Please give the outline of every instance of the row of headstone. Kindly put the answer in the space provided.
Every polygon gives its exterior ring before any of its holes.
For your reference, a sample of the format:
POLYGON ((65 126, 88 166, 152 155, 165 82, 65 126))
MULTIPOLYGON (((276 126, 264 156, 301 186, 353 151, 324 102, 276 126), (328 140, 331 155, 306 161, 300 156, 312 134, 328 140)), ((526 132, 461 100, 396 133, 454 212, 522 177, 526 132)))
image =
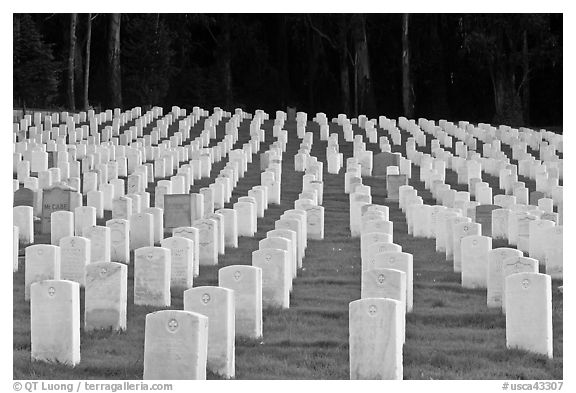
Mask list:
MULTIPOLYGON (((43 232, 48 233, 50 227, 49 222, 50 218, 49 216, 51 213, 50 208, 57 210, 68 210, 70 206, 69 205, 70 202, 65 202, 68 198, 59 197, 54 199, 61 199, 58 204, 54 203, 50 203, 50 201, 45 201, 44 205, 44 209, 49 211, 44 213, 43 226, 43 232)), ((113 198, 113 194, 107 193, 106 195, 106 191, 110 191, 110 187, 108 190, 101 191, 88 192, 88 201, 89 205, 93 204, 97 209, 97 215, 100 216, 103 208, 102 200, 108 201, 108 205, 110 205, 110 202, 113 198), (102 194, 97 195, 95 194, 99 192, 102 194)), ((135 178, 139 180, 142 176, 135 176, 139 174, 134 174, 129 176, 128 182, 130 191, 131 183, 134 189, 142 191, 141 187, 137 185, 143 183, 138 181, 135 183, 130 181, 135 178)), ((108 159, 116 154, 116 150, 112 150, 113 154, 109 154, 110 152, 108 150, 105 158, 108 159)), ((84 177, 86 183, 86 180, 90 174, 97 176, 99 174, 87 172, 84 177)), ((74 148, 81 146, 86 150, 86 145, 73 145, 74 148)), ((79 203, 75 204, 81 206, 81 198, 74 198, 76 199, 80 199, 79 203)), ((28 146, 20 146, 26 149, 28 146)), ((76 154, 76 148, 72 151, 76 154)), ((112 181, 117 180, 122 180, 120 179, 112 179, 112 181)), ((121 153, 126 154, 122 149, 121 153)), ((113 147, 118 147, 117 145, 113 145, 113 147)), ((124 191, 122 185, 122 194, 124 191)), ((113 189, 117 190, 118 186, 113 189)), ((66 152, 62 152, 62 154, 66 154, 66 152)), ((81 187, 75 187, 78 189, 81 187)), ((67 145, 62 145, 65 147, 67 145)), ((120 153, 118 151, 118 156, 120 153)), ((65 158, 67 156, 62 156, 65 158)), ((146 203, 149 205, 149 202, 146 203)), ((93 154, 91 157, 93 158, 93 154)), ((84 191, 86 192, 86 188, 84 191)), ((90 146, 94 145, 87 145, 90 146)))
MULTIPOLYGON (((46 205, 51 207, 54 209, 58 209, 62 210, 67 208, 70 209, 70 205, 67 203, 61 203, 57 204, 53 203, 46 203, 46 205)), ((155 242, 157 242, 161 239, 160 235, 161 231, 161 220, 156 220, 158 225, 155 226, 154 230, 155 238, 155 242)), ((125 208, 120 210, 125 213, 117 218, 129 218, 131 214, 129 208, 125 208)), ((147 211, 154 214, 154 216, 159 217, 160 215, 158 211, 152 210, 151 211, 147 209, 147 211)), ((60 202, 66 201, 69 198, 64 198, 64 199, 56 197, 55 199, 62 199, 60 202)), ((48 220, 43 220, 43 224, 50 221, 50 217, 46 217, 48 220)), ((113 218, 115 215, 115 210, 118 211, 120 209, 113 209, 113 218)), ((133 195, 133 198, 137 201, 140 199, 133 195)), ((24 229, 23 234, 25 235, 27 231, 24 229)), ((143 228, 146 229, 148 225, 144 225, 143 228)), ((97 209, 97 217, 99 212, 100 209, 97 209)), ((93 222, 92 214, 89 215, 93 222)), ((137 203, 134 205, 138 206, 141 204, 137 203)), ((52 241, 57 242, 57 238, 52 241)), ((88 199, 90 203, 90 194, 88 199)), ((152 207, 148 209, 153 209, 152 207)), ((77 227, 79 226, 77 222, 77 227)), ((144 232, 149 232, 148 230, 144 232)), ((136 248, 135 246, 131 248, 136 248)), ((46 225, 43 225, 44 228, 46 225)))
MULTIPOLYGON (((253 252, 253 266, 232 265, 219 270, 219 287, 198 287, 189 289, 184 292, 184 312, 173 311, 151 314, 147 317, 144 379, 205 379, 205 369, 228 378, 234 377, 234 337, 262 338, 262 308, 283 306, 288 294, 288 278, 291 283, 293 270, 297 265, 297 232, 283 229, 276 229, 268 233, 268 238, 261 241, 259 246, 267 253, 259 258, 260 251, 253 252), (194 323, 192 327, 181 324, 180 320, 203 320, 197 316, 206 316, 208 321, 208 329, 201 323, 194 323), (282 288, 282 296, 270 296, 270 289, 275 288, 279 283, 282 288), (178 344, 186 339, 186 334, 196 338, 192 341, 193 347, 178 344), (169 348, 168 352, 159 344, 169 340, 169 348), (191 374, 187 365, 194 370, 191 374), (272 248, 276 246, 284 249, 272 248)), ((247 197, 240 197, 233 210, 243 223, 243 227, 238 229, 238 235, 252 237, 256 231, 255 224, 257 217, 263 215, 268 203, 267 187, 254 187, 247 197)), ((279 166, 270 171, 280 180, 279 166)), ((272 156, 277 163, 281 162, 279 157, 275 156, 276 151, 272 150, 272 156)), ((255 117, 256 124, 263 119, 258 113, 255 117)), ((269 169, 267 164, 261 169, 269 169)))
POLYGON ((376 167, 372 168, 372 155, 365 151, 361 137, 353 139, 355 156, 347 160, 347 170, 345 176, 345 187, 350 196, 350 228, 352 236, 360 236, 360 241, 362 274, 361 281, 361 299, 350 303, 349 308, 349 339, 350 379, 402 379, 402 348, 405 337, 405 314, 412 310, 412 255, 402 252, 402 246, 393 243, 393 222, 389 221, 389 207, 372 203, 371 188, 362 184, 362 176, 387 176, 387 196, 391 197, 391 192, 389 180, 391 173, 387 171, 388 164, 397 164, 398 156, 388 153, 379 153, 376 167))
MULTIPOLYGON (((144 378, 167 379, 176 376, 180 379, 192 379, 204 376, 206 367, 213 372, 228 378, 234 377, 234 354, 235 320, 240 320, 238 335, 256 338, 262 336, 261 269, 249 266, 230 266, 219 271, 219 287, 197 287, 184 291, 184 310, 200 314, 209 321, 209 325, 195 323, 188 325, 182 321, 182 312, 167 311, 153 314, 169 313, 173 316, 167 320, 163 329, 158 329, 153 321, 147 318, 146 325, 144 378), (204 369, 189 368, 201 358, 204 369), (198 335, 204 339, 189 340, 198 335), (164 360, 160 363, 155 355, 164 360), (182 334, 172 334, 181 330, 182 334), (235 306, 239 309, 236 315, 235 306)), ((73 366, 80 362, 80 328, 79 285, 75 282, 56 279, 37 282, 31 285, 31 320, 32 356, 33 360, 54 361, 73 366)), ((103 329, 126 330, 126 294, 127 270, 125 265, 116 263, 92 263, 89 267, 85 299, 85 330, 103 329)), ((161 266, 159 270, 166 270, 167 251, 161 258, 150 257, 150 250, 142 250, 145 264, 161 266)), ((156 296, 151 292, 160 288, 148 287, 150 299, 156 296)), ((135 288, 135 296, 140 295, 135 288)))
MULTIPOLYGON (((473 219, 481 224, 484 229, 482 233, 489 236, 491 233, 492 223, 497 220, 492 220, 492 212, 499 213, 495 210, 501 206, 489 205, 483 206, 478 204, 474 205, 470 202, 470 197, 466 196, 464 200, 464 205, 458 205, 465 209, 466 213, 473 219)), ((423 226, 416 224, 417 229, 415 235, 418 236, 430 237, 437 236, 434 234, 435 220, 434 216, 444 209, 441 206, 430 209, 425 205, 419 209, 426 214, 419 214, 413 215, 417 217, 419 222, 423 220, 423 226)), ((536 228, 542 227, 545 223, 533 223, 533 243, 526 238, 522 248, 528 253, 530 246, 533 246, 533 255, 543 248, 538 246, 539 240, 543 238, 537 235, 538 229, 536 228)), ((546 217, 555 218, 553 215, 558 213, 551 212, 550 199, 546 198, 539 198, 543 200, 538 202, 538 206, 543 208, 546 217)), ((475 184, 477 189, 480 185, 486 186, 488 184, 480 181, 473 182, 479 178, 470 177, 471 184, 475 184)), ((443 243, 445 237, 441 232, 437 239, 437 248, 441 249, 445 248, 442 244, 438 244, 438 239, 443 243)), ((456 256, 455 269, 459 269, 460 252, 457 249, 456 256)), ((499 203, 504 203, 503 199, 508 196, 502 195, 501 199, 499 195, 494 198, 499 203)), ((442 171, 440 179, 434 181, 444 185, 443 182, 444 173, 442 171)), ((426 168, 421 168, 421 175, 431 171, 426 168)), ((429 176, 424 176, 424 182, 428 184, 429 176)), ((540 251, 540 259, 544 260, 543 251, 540 251)), ((448 255, 453 256, 449 246, 448 246, 448 255)), ((435 161, 435 164, 443 164, 443 161, 435 161)), ((409 231, 413 226, 409 224, 409 231)), ((444 171, 444 167, 440 166, 441 170, 444 171)), ((480 191, 472 194, 481 194, 480 191)), ((434 196, 436 190, 432 189, 434 196)), ((449 186, 445 185, 449 191, 449 186)), ((461 195, 466 193, 457 193, 461 195)), ((455 241, 459 242, 460 238, 455 241)), ((427 162, 431 165, 432 162, 427 162)), ((462 226, 463 228, 469 226, 462 226)))
MULTIPOLYGON (((46 210, 56 210, 50 214, 50 218, 54 218, 54 222, 50 222, 52 243, 56 244, 64 242, 62 246, 62 268, 63 278, 70 278, 84 285, 84 278, 86 263, 94 261, 107 261, 114 260, 120 262, 129 263, 129 250, 145 246, 153 246, 154 241, 160 239, 162 219, 156 220, 157 226, 152 225, 154 219, 163 213, 157 209, 151 208, 151 214, 143 213, 130 216, 130 222, 120 219, 107 221, 107 227, 100 227, 94 226, 96 219, 96 212, 94 207, 77 207, 74 213, 58 209, 71 209, 66 194, 70 189, 58 187, 53 190, 57 195, 53 198, 55 203, 51 203, 50 193, 46 193, 45 204, 46 210), (86 237, 70 237, 75 234, 86 237), (131 222, 133 230, 129 232, 131 222)), ((33 233, 29 212, 22 207, 17 207, 14 212, 15 220, 23 230, 25 244, 33 241, 33 233)), ((30 269, 26 287, 33 281, 34 269, 30 269)), ((56 263, 54 258, 50 258, 50 264, 56 263)), ((30 252, 35 251, 31 247, 30 252)))
MULTIPOLYGON (((94 262, 90 256, 98 254, 91 243, 105 250, 110 248, 110 234, 108 228, 95 232, 104 234, 103 239, 90 239, 91 230, 94 226, 77 225, 84 220, 77 220, 76 232, 81 231, 86 238, 78 236, 62 236, 59 240, 60 247, 52 245, 36 245, 26 248, 26 296, 31 292, 30 287, 36 288, 45 283, 50 285, 46 292, 49 298, 55 297, 55 293, 63 293, 64 303, 70 303, 66 298, 77 298, 71 302, 77 305, 79 296, 73 294, 79 283, 86 286, 85 329, 110 328, 121 330, 126 329, 126 310, 127 270, 125 265, 112 262, 94 262), (61 280, 69 277, 77 283, 61 280)), ((48 315, 52 316, 48 307, 37 307, 43 301, 32 296, 32 309, 38 311, 32 319, 33 333, 33 344, 32 357, 36 359, 54 360, 73 365, 79 361, 79 341, 77 332, 55 337, 62 327, 66 333, 71 329, 67 326, 57 326, 46 335, 34 334, 40 331, 38 327, 48 324, 43 319, 48 315)), ((156 250, 138 249, 136 253, 136 262, 135 299, 138 299, 140 277, 142 272, 150 273, 153 264, 160 268, 159 282, 165 281, 170 265, 169 255, 165 249, 154 259, 156 250), (140 268, 139 263, 143 258, 147 261, 143 263, 148 265, 144 268, 140 268)), ((158 293, 167 292, 165 287, 156 288, 152 285, 144 290, 145 295, 154 299, 158 298, 158 293)), ((80 325, 76 305, 69 314, 61 318, 65 324, 71 322, 80 325)), ((68 224, 66 230, 68 235, 73 235, 72 221, 70 215, 64 215, 68 224)), ((105 251, 99 254, 106 255, 110 253, 105 251)), ((123 236, 127 238, 126 230, 123 236)), ((15 231, 16 241, 18 236, 15 231)))
MULTIPOLYGON (((114 328, 125 329, 126 289, 126 266, 115 263, 93 263, 87 266, 97 273, 91 274, 88 270, 86 314, 86 324, 94 328, 104 327, 101 321, 105 315, 109 320, 114 312, 118 317, 114 328), (116 298, 116 309, 106 308, 110 298, 116 296, 123 299, 123 303, 116 298), (95 296, 97 303, 90 306, 88 300, 93 298, 87 295, 100 292, 100 296, 95 296), (113 280, 108 277, 114 275, 118 277, 113 280), (120 274, 111 272, 118 269, 120 274), (102 280, 105 276, 108 280, 102 280)), ((170 272, 172 267, 170 250, 162 247, 145 247, 136 249, 135 256, 135 303, 140 304, 168 306, 170 302, 170 272)), ((44 246, 51 247, 52 255, 45 256, 49 260, 55 263, 54 272, 59 269, 57 246, 44 246)), ((72 246, 79 246, 78 242, 83 243, 84 255, 89 253, 91 249, 85 245, 91 241, 80 237, 72 238, 72 246)), ((191 243, 189 239, 181 238, 163 239, 168 247, 173 243, 176 248, 180 248, 176 241, 181 240, 191 243)), ((79 360, 79 354, 71 361, 62 360, 65 363, 76 364, 79 360)), ((28 248, 30 255, 42 244, 28 248)), ((80 252, 76 249, 70 251, 70 257, 80 252)), ((181 255, 181 250, 172 250, 172 254, 181 255)), ((191 249, 190 245, 186 244, 184 248, 191 249)), ((51 356, 49 360, 60 360, 51 356)), ((238 281, 238 273, 234 278, 238 281)), ((32 263, 32 258, 26 258, 32 263)), ((59 278, 57 272, 54 278, 59 278)), ((124 220, 110 220, 114 221, 126 221, 124 220)), ((233 376, 233 373, 227 376, 233 376)), ((89 256, 86 260, 90 260, 89 256)))
MULTIPOLYGON (((533 256, 539 255, 544 262, 542 243, 549 239, 555 244, 553 232, 555 221, 539 219, 544 214, 553 213, 551 202, 539 195, 536 200, 543 202, 534 203, 538 216, 531 216, 527 211, 531 206, 518 204, 515 196, 502 195, 494 198, 494 204, 501 202, 502 206, 487 204, 482 205, 481 191, 479 187, 483 183, 477 178, 471 178, 468 184, 479 203, 474 206, 467 205, 470 199, 468 195, 463 205, 426 206, 411 187, 405 187, 402 191, 400 206, 404 205, 412 229, 415 236, 436 238, 436 251, 446 251, 447 257, 452 256, 454 263, 454 270, 461 273, 462 285, 469 288, 487 288, 487 307, 501 307, 506 314, 506 337, 507 347, 524 349, 552 357, 552 314, 550 276, 538 273, 538 259, 523 257, 523 251, 533 256), (508 238, 515 237, 519 250, 502 248, 492 249, 492 234, 508 238), (487 233, 482 231, 482 225, 490 226, 491 231, 487 233), (500 211, 506 212, 503 226, 500 211), (537 309, 528 309, 530 301, 537 309), (514 216, 513 221, 507 220, 509 214, 514 216), (518 238, 521 232, 525 238, 518 238), (517 221, 524 218, 527 222, 517 221), (522 214, 514 215, 516 211, 522 214)), ((443 203, 440 188, 444 183, 444 179, 438 176, 428 188, 432 190, 433 197, 443 203)), ((449 192, 450 187, 445 185, 444 192, 449 192)), ((558 231, 561 243, 561 226, 558 231)))
MULTIPOLYGON (((453 157, 450 152, 444 151, 437 142, 442 139, 432 139, 432 154, 445 161, 448 168, 458 171, 460 184, 468 184, 471 194, 475 193, 473 183, 481 183, 481 171, 485 170, 490 175, 499 177, 499 187, 505 191, 507 195, 515 195, 518 199, 518 203, 528 204, 537 202, 538 197, 532 197, 523 182, 518 182, 518 176, 526 176, 533 180, 540 176, 534 195, 540 193, 540 197, 546 196, 553 199, 553 203, 558 206, 559 213, 562 209, 562 186, 558 185, 559 172, 561 174, 562 161, 552 154, 555 158, 550 160, 550 153, 545 162, 537 161, 529 154, 525 152, 525 142, 516 143, 513 139, 507 141, 512 143, 513 160, 517 160, 518 165, 510 164, 510 160, 501 150, 501 143, 507 143, 500 140, 493 129, 489 140, 482 137, 484 143, 482 156, 474 151, 468 151, 467 148, 476 144, 471 142, 470 146, 464 146, 464 142, 457 142, 456 148, 458 157, 453 157), (523 153, 519 155, 517 147, 523 148, 523 153), (476 167, 472 172, 468 171, 472 166, 476 167), (550 176, 546 173, 550 171, 550 176)), ((434 137, 438 136, 437 127, 431 122, 420 119, 419 124, 426 125, 424 129, 434 137)), ((463 140, 465 134, 475 140, 473 135, 466 132, 472 130, 474 134, 474 128, 466 124, 466 130, 459 129, 459 138, 463 140)), ((455 130, 454 126, 444 121, 444 126, 451 132, 455 130)), ((414 149, 406 149, 411 154, 415 154, 414 149)), ((485 130, 476 129, 481 135, 485 130)), ((539 146, 535 145, 533 150, 539 150, 539 146)), ((414 132, 415 125, 408 130, 414 132)), ((546 150, 546 142, 541 146, 546 150)), ((501 127, 500 133, 507 128, 501 127)), ((439 123, 443 127, 443 120, 439 123)))
POLYGON ((233 378, 235 374, 235 337, 262 338, 262 269, 252 266, 232 265, 218 270, 219 286, 204 286, 187 289, 184 293, 183 311, 177 310, 158 311, 147 315, 145 330, 144 367, 143 379, 206 379, 206 369, 225 378, 233 378))
MULTIPOLYGON (((458 192, 451 189, 449 185, 444 184, 443 173, 442 176, 428 185, 431 189, 433 197, 443 205, 430 207, 425 205, 421 207, 414 207, 418 214, 408 214, 409 233, 413 226, 409 223, 412 215, 417 218, 415 222, 416 229, 414 233, 416 237, 437 237, 437 251, 447 250, 447 258, 453 255, 450 246, 444 246, 446 236, 442 233, 434 234, 434 230, 436 218, 439 212, 454 208, 462 210, 472 221, 481 224, 482 235, 496 238, 505 237, 511 244, 516 245, 523 251, 535 256, 544 264, 545 258, 543 247, 541 244, 546 237, 541 236, 542 232, 558 221, 558 214, 552 211, 552 200, 548 198, 538 198, 534 205, 517 204, 517 196, 507 195, 494 195, 494 205, 488 204, 481 204, 482 200, 474 202, 470 202, 470 196, 481 193, 478 189, 480 185, 486 187, 488 183, 483 183, 477 178, 470 178, 470 185, 475 184, 476 192, 458 192), (518 222, 507 218, 512 217, 509 209, 502 209, 505 207, 522 211, 527 210, 537 215, 533 220, 540 217, 536 222, 520 225, 522 235, 517 242, 518 222), (528 235, 532 232, 532 238, 528 235)), ((439 164, 443 172, 443 161, 433 160, 424 160, 430 156, 421 156, 421 174, 431 172, 432 164, 439 164), (427 166, 426 171, 422 169, 427 166)), ((459 264, 459 252, 456 251, 455 269, 459 264)), ((425 185, 430 177, 424 175, 425 185)), ((558 270, 557 266, 550 270, 558 270)), ((552 236, 552 229, 548 232, 552 236)), ((558 265, 552 261, 551 265, 558 265)), ((443 217, 439 215, 440 221, 443 217)))

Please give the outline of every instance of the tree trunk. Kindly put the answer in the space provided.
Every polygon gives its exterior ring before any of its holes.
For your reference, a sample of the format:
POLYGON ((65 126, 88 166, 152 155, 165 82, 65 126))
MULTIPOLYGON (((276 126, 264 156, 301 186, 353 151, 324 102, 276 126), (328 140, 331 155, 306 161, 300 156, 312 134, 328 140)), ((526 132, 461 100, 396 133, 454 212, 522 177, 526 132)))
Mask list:
POLYGON ((344 114, 350 115, 350 86, 348 64, 348 56, 347 33, 348 29, 347 16, 344 14, 339 17, 338 24, 338 38, 339 60, 340 83, 341 87, 341 100, 342 110, 344 114))
POLYGON ((116 13, 110 15, 108 46, 108 58, 109 80, 109 85, 111 97, 111 101, 110 103, 113 108, 122 108, 121 76, 120 49, 120 37, 121 15, 122 14, 116 13))
MULTIPOLYGON (((451 61, 446 55, 448 51, 445 49, 447 45, 442 36, 442 26, 445 21, 446 16, 441 14, 431 15, 432 20, 430 33, 431 37, 431 44, 434 49, 431 61, 434 63, 431 85, 434 96, 433 111, 429 114, 434 118, 450 118, 450 108, 448 102, 448 96, 450 75, 449 68, 451 61)), ((413 96, 414 102, 417 98, 413 96)), ((412 90, 414 95, 414 88, 412 90)))
POLYGON ((520 97, 514 84, 513 74, 506 65, 496 64, 495 72, 492 73, 494 92, 495 113, 492 121, 496 124, 501 124, 516 127, 524 125, 522 109, 522 102, 520 97))
MULTIPOLYGON (((13 15, 13 49, 14 53, 13 60, 13 68, 17 70, 20 66, 20 55, 21 57, 20 49, 21 41, 20 43, 21 25, 21 14, 15 13, 13 15)), ((16 86, 15 88, 17 96, 17 101, 19 105, 24 108, 25 104, 23 99, 24 95, 23 96, 22 87, 19 78, 15 77, 14 79, 16 86)))
POLYGON ((280 68, 281 100, 281 107, 285 111, 288 103, 288 98, 290 95, 289 70, 288 67, 288 43, 286 29, 287 31, 286 14, 280 14, 279 33, 280 64, 280 68))
POLYGON ((92 30, 91 26, 92 14, 88 12, 87 25, 87 34, 85 56, 84 84, 83 95, 83 106, 86 112, 89 108, 89 84, 90 62, 90 57, 91 35, 91 30, 92 30))
POLYGON ((316 34, 315 34, 310 31, 310 27, 308 27, 307 53, 309 53, 308 60, 309 60, 309 64, 307 68, 308 73, 307 77, 308 87, 308 111, 313 111, 317 109, 314 107, 315 101, 314 93, 315 91, 315 84, 316 72, 318 57, 317 49, 321 43, 316 34))
POLYGON ((231 40, 231 33, 230 18, 229 14, 223 14, 223 51, 222 55, 223 67, 223 73, 225 96, 225 104, 227 110, 232 111, 233 101, 232 76, 231 63, 231 53, 232 49, 231 40))
POLYGON ((523 77, 521 91, 523 111, 524 122, 528 125, 530 124, 530 89, 529 74, 530 66, 528 44, 527 32, 528 31, 524 30, 523 35, 523 47, 522 51, 523 69, 523 77))
POLYGON ((76 36, 77 14, 75 13, 70 14, 69 37, 68 69, 67 70, 67 96, 68 106, 71 111, 75 111, 75 98, 74 83, 75 63, 76 41, 76 36))
POLYGON ((412 119, 414 115, 414 107, 412 93, 412 86, 410 74, 410 55, 409 32, 409 14, 402 14, 402 92, 404 115, 407 119, 412 119))
POLYGON ((14 44, 15 46, 20 38, 21 24, 21 15, 17 13, 13 13, 13 30, 14 44))
POLYGON ((375 109, 374 98, 370 71, 369 54, 367 42, 365 23, 365 14, 352 14, 353 33, 355 45, 356 61, 355 67, 357 75, 356 82, 358 87, 356 93, 358 104, 358 113, 370 115, 374 115, 375 109))

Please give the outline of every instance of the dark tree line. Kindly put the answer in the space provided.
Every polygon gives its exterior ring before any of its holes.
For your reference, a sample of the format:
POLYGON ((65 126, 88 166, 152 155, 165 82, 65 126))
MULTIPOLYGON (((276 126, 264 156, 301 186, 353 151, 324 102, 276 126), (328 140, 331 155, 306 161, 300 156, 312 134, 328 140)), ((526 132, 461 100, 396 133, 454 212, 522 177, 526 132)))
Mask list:
POLYGON ((222 107, 230 111, 239 106, 251 112, 259 108, 272 111, 290 106, 312 113, 322 111, 333 117, 338 113, 432 118, 461 119, 516 125, 560 125, 562 120, 562 14, 121 14, 14 14, 13 99, 17 107, 84 109, 89 107, 182 106, 222 107))

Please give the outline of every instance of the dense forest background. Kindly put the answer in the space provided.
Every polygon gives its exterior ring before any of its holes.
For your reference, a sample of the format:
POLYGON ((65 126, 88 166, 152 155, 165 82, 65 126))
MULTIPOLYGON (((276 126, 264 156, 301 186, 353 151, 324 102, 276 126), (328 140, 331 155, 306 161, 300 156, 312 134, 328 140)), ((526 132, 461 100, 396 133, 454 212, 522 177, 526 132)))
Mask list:
POLYGON ((213 108, 275 111, 290 106, 309 113, 324 112, 331 118, 338 114, 378 116, 460 120, 517 126, 557 126, 562 124, 562 14, 13 14, 13 101, 15 107, 78 110, 89 108, 172 106, 213 108))

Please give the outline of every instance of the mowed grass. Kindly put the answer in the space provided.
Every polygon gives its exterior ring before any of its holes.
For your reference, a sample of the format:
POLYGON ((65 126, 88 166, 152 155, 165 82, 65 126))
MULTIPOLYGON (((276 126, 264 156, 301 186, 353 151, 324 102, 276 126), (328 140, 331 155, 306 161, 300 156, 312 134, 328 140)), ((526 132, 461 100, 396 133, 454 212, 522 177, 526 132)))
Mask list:
MULTIPOLYGON (((505 317, 499 310, 487 309, 485 290, 469 290, 461 287, 459 275, 453 272, 451 261, 446 261, 443 254, 435 253, 434 239, 417 239, 407 234, 407 224, 397 204, 385 202, 385 184, 381 179, 365 178, 363 183, 371 186, 373 203, 386 204, 390 209, 390 218, 394 223, 394 241, 414 256, 414 311, 406 316, 406 341, 403 351, 404 379, 562 379, 563 332, 562 327, 562 295, 557 288, 562 282, 553 282, 554 359, 550 359, 523 351, 505 349, 505 317)), ((349 196, 344 193, 344 169, 337 176, 326 173, 325 142, 318 139, 319 126, 310 122, 307 129, 316 133, 311 153, 324 163, 325 240, 309 240, 303 266, 294 282, 288 310, 264 310, 264 337, 260 340, 236 339, 236 379, 349 379, 348 326, 348 303, 360 298, 360 240, 349 236, 349 196)), ((145 316, 158 308, 133 306, 133 265, 129 266, 128 291, 128 327, 126 332, 118 333, 107 331, 88 333, 81 332, 81 363, 74 368, 30 360, 30 305, 24 301, 24 261, 21 257, 19 271, 14 274, 14 379, 141 379, 143 368, 145 316)), ((226 249, 226 255, 220 255, 218 267, 200 267, 200 276, 194 279, 194 286, 218 285, 217 272, 220 267, 235 264, 251 264, 251 254, 284 211, 291 208, 302 188, 302 173, 294 172, 294 158, 299 146, 295 122, 287 122, 285 126, 290 136, 282 167, 282 205, 269 205, 264 218, 258 218, 258 232, 254 238, 239 238, 239 249, 226 249)), ((245 177, 240 180, 228 207, 253 186, 260 184, 259 154, 254 156, 245 177)), ((411 185, 417 188, 427 204, 435 203, 418 178, 418 167, 413 165, 411 185)), ((192 192, 213 182, 224 162, 213 165, 212 177, 195 183, 192 192)), ((331 124, 331 132, 338 132, 345 158, 352 156, 352 144, 344 144, 341 128, 331 124)), ((183 309, 182 290, 172 292, 172 309, 183 309)), ((272 141, 272 120, 264 123, 267 139, 259 153, 264 152, 272 141)), ((249 138, 247 120, 240 126, 238 147, 249 138)), ((447 180, 455 189, 464 190, 465 186, 457 185, 455 172, 447 171, 447 180)), ((495 189, 499 186, 497 180, 488 176, 484 179, 495 189)), ((36 242, 48 243, 50 237, 39 235, 36 242)), ((81 296, 81 325, 83 321, 83 290, 81 296)), ((505 242, 495 242, 492 247, 508 246, 505 242)), ((377 146, 368 144, 366 148, 378 152, 377 146)), ((535 185, 527 179, 522 179, 533 190, 535 185)), ((223 137, 223 123, 218 128, 219 137, 223 137)), ((394 146, 393 151, 404 151, 402 146, 394 146)), ((147 189, 154 201, 152 186, 147 189)), ((219 378, 209 373, 208 378, 219 378)), ((198 125, 193 130, 200 133, 198 125)))

